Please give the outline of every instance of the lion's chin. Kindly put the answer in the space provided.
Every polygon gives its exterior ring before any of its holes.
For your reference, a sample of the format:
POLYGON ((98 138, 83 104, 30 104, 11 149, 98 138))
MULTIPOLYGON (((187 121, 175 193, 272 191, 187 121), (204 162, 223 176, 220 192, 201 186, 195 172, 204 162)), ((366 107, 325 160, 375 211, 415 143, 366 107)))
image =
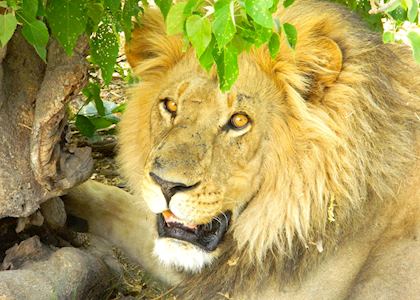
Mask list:
POLYGON ((159 238, 155 240, 154 253, 163 265, 176 268, 187 272, 196 273, 201 271, 206 266, 211 264, 218 255, 218 250, 210 252, 205 251, 198 247, 188 242, 171 238, 159 238))

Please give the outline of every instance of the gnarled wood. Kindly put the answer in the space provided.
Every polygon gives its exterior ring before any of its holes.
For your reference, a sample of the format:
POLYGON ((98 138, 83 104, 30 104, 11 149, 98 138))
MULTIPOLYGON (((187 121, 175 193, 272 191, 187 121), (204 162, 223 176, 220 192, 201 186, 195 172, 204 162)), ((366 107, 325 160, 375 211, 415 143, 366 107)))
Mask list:
POLYGON ((73 186, 89 177, 93 165, 90 156, 90 149, 67 148, 65 141, 67 123, 65 109, 66 104, 71 98, 79 90, 86 80, 87 68, 85 57, 87 46, 87 39, 80 39, 72 57, 68 57, 55 41, 51 41, 48 47, 48 66, 40 59, 33 48, 23 38, 18 31, 9 42, 6 48, 0 49, 0 219, 7 216, 24 217, 29 215, 39 208, 39 204, 55 196, 62 194, 64 190, 73 186))

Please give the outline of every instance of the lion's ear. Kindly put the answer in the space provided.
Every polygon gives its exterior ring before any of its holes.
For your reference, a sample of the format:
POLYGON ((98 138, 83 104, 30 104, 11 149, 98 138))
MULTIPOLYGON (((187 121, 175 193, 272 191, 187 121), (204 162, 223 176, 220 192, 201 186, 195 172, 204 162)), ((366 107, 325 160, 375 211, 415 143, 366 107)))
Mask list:
MULTIPOLYGON (((302 37, 298 39, 297 47, 295 51, 291 51, 286 45, 278 56, 274 61, 269 72, 274 74, 278 80, 285 82, 299 92, 303 98, 309 101, 321 98, 324 95, 325 89, 333 85, 336 81, 342 69, 343 57, 342 52, 337 43, 328 37, 321 36, 313 37, 309 38, 302 37)), ((264 68, 269 65, 264 63, 262 66, 264 68)))
POLYGON ((318 39, 318 44, 316 48, 320 49, 319 50, 319 67, 321 68, 317 78, 320 83, 326 86, 333 84, 336 80, 342 68, 343 55, 341 50, 337 43, 331 39, 326 37, 318 39))
POLYGON ((329 38, 325 37, 320 37, 314 41, 314 44, 310 45, 305 45, 304 49, 296 52, 297 66, 301 74, 305 74, 307 77, 307 87, 304 93, 305 98, 311 100, 312 98, 321 96, 325 88, 332 86, 336 81, 342 69, 343 56, 340 48, 336 42, 329 38))
POLYGON ((176 64, 182 58, 182 42, 180 38, 176 36, 167 36, 163 17, 159 10, 155 9, 147 9, 141 19, 141 24, 136 24, 136 28, 133 30, 131 39, 125 43, 125 51, 129 64, 134 70, 135 74, 144 79, 156 76, 160 76, 176 64))

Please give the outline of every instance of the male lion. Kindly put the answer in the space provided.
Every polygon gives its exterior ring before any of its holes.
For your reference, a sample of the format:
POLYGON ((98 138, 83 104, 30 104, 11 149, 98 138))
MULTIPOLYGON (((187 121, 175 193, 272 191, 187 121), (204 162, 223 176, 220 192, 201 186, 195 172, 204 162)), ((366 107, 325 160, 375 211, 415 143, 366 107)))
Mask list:
POLYGON ((234 299, 420 299, 420 225, 419 164, 416 156, 420 95, 420 69, 412 60, 409 48, 383 44, 377 34, 370 33, 357 18, 340 7, 324 2, 300 1, 280 15, 280 21, 295 24, 299 35, 296 51, 289 50, 284 41, 279 55, 273 60, 265 46, 240 55, 240 77, 228 94, 220 93, 216 72, 205 73, 199 65, 192 50, 183 53, 181 38, 166 35, 162 16, 157 11, 149 10, 127 46, 127 58, 142 81, 132 92, 130 103, 121 123, 119 156, 122 172, 128 180, 134 195, 92 181, 70 192, 68 202, 69 210, 88 220, 91 231, 109 238, 156 276, 170 284, 179 284, 177 291, 182 299, 215 299, 227 297, 234 299))

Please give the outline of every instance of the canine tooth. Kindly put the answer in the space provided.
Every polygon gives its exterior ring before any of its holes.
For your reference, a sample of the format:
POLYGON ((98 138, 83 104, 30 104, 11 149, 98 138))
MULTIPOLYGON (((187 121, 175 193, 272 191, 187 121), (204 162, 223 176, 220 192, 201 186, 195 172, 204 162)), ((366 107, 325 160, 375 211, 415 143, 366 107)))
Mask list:
POLYGON ((187 223, 179 219, 169 210, 166 210, 162 212, 162 214, 164 218, 166 223, 177 223, 181 224, 186 227, 190 229, 196 229, 197 227, 197 225, 195 224, 187 223))

